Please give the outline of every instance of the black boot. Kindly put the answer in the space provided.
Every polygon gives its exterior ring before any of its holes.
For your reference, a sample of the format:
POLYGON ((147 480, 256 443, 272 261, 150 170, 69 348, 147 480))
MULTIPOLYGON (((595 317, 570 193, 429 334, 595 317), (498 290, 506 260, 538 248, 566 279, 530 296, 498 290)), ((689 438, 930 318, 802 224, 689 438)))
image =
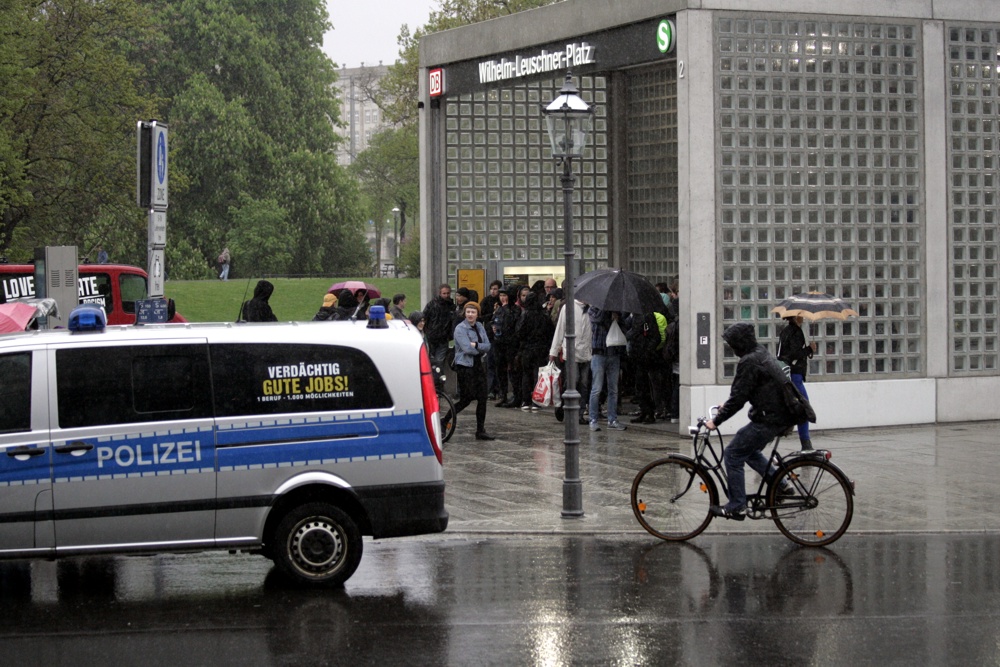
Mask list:
POLYGON ((813 447, 810 439, 803 439, 799 442, 801 442, 801 451, 813 451, 813 447))

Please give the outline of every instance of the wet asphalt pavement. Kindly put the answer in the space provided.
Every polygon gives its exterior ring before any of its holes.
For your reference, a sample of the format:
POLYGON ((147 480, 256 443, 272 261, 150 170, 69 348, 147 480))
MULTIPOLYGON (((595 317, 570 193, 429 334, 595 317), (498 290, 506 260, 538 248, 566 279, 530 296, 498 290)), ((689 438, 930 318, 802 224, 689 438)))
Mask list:
POLYGON ((483 443, 464 422, 444 451, 451 526, 441 535, 366 542, 362 566, 342 591, 305 591, 287 587, 263 557, 220 553, 0 563, 0 637, 5 665, 341 664, 426 665, 714 665, 735 660, 747 664, 986 664, 1000 661, 1000 518, 997 514, 996 422, 816 433, 814 438, 857 483, 854 518, 847 535, 827 549, 797 548, 768 521, 716 522, 689 543, 663 543, 641 531, 627 503, 631 479, 642 465, 669 452, 690 450, 689 440, 670 434, 665 423, 618 432, 580 430, 584 518, 561 519, 563 427, 550 414, 491 409, 486 426, 501 439, 483 443))

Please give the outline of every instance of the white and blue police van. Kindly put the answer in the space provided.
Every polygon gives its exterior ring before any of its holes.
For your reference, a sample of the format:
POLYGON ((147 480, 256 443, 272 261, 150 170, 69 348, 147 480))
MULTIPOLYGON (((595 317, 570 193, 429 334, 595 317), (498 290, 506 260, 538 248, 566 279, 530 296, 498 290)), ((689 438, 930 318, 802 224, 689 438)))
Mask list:
POLYGON ((81 305, 71 316, 69 329, 0 335, 0 558, 48 558, 100 553, 148 553, 214 549, 260 552, 296 581, 336 586, 349 579, 361 561, 364 535, 383 538, 442 532, 447 526, 438 404, 429 359, 420 335, 406 323, 334 322, 180 324, 105 327, 101 309, 81 305))

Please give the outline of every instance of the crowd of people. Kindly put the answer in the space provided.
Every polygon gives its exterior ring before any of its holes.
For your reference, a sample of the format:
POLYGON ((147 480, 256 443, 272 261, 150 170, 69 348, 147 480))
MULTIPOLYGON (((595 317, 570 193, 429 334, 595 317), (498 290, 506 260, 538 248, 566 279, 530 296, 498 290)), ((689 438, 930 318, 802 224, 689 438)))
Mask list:
MULTIPOLYGON (((461 287, 453 291, 449 284, 439 285, 435 296, 422 311, 411 313, 409 320, 424 333, 433 367, 446 369, 453 345, 459 382, 459 405, 464 408, 467 400, 479 400, 478 373, 484 377, 485 400, 495 401, 495 407, 537 411, 541 408, 531 400, 540 368, 550 361, 562 367, 565 359, 565 297, 554 277, 531 284, 504 285, 500 280, 493 281, 480 302, 476 291, 461 287), (485 330, 485 338, 474 355, 463 349, 458 335, 467 336, 472 324, 485 330), (468 383, 466 368, 472 356, 476 361, 477 384, 468 383)), ((632 422, 645 423, 660 421, 677 422, 679 410, 679 347, 677 289, 661 283, 662 302, 651 313, 637 314, 602 310, 576 300, 575 335, 577 374, 577 388, 583 398, 580 422, 599 432, 604 419, 609 430, 626 430, 621 420, 620 388, 624 388, 639 407, 631 412, 632 422), (625 334, 609 344, 606 336, 613 325, 625 334)), ((556 408, 556 419, 563 420, 564 409, 556 408)))

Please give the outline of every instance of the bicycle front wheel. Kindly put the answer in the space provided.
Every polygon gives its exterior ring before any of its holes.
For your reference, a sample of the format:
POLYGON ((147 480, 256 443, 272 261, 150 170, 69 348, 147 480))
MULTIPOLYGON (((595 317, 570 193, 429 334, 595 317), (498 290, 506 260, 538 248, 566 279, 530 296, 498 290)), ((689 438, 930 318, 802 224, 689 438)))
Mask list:
POLYGON ((822 546, 830 544, 840 538, 848 528, 853 515, 853 495, 850 483, 837 468, 825 461, 813 460, 794 461, 782 470, 772 484, 769 494, 771 515, 780 531, 792 541, 805 546, 822 546), (784 487, 791 489, 791 493, 781 494, 777 490, 784 487))
POLYGON ((701 533, 711 521, 710 506, 718 503, 715 485, 704 471, 689 460, 680 458, 665 458, 651 463, 642 469, 634 479, 631 490, 631 505, 636 518, 646 531, 663 540, 680 541, 692 538, 701 533))
POLYGON ((456 414, 454 403, 448 394, 438 391, 437 395, 439 403, 439 413, 442 436, 442 442, 448 442, 455 430, 457 423, 457 412, 456 414))

